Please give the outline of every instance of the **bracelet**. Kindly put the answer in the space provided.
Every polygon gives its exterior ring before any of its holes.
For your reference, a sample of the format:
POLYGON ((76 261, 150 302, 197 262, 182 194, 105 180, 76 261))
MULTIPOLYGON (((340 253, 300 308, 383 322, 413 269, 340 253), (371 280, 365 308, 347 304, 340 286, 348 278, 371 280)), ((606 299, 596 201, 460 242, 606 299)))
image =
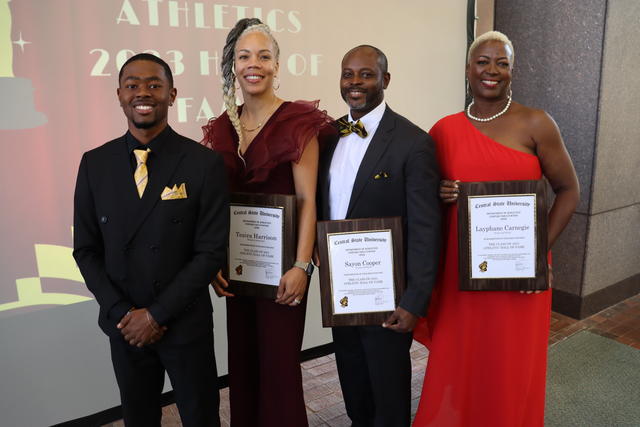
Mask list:
POLYGON ((153 330, 154 332, 159 333, 160 331, 154 326, 149 313, 150 312, 146 311, 146 318, 149 324, 153 330))

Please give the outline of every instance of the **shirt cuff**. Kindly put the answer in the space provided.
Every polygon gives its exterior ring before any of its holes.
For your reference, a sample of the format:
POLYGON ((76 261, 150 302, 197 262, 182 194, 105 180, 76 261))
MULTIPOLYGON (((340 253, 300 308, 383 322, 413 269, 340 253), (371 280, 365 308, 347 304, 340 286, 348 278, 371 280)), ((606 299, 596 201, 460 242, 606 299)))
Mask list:
POLYGON ((122 319, 133 306, 130 302, 124 301, 122 301, 113 306, 112 306, 108 313, 108 318, 116 322, 120 322, 122 319))
POLYGON ((401 300, 399 306, 405 310, 418 317, 425 317, 427 309, 426 304, 424 306, 417 304, 410 298, 405 294, 401 300))
POLYGON ((163 326, 167 324, 170 318, 170 316, 163 307, 156 303, 147 308, 150 314, 157 323, 161 326, 163 326))

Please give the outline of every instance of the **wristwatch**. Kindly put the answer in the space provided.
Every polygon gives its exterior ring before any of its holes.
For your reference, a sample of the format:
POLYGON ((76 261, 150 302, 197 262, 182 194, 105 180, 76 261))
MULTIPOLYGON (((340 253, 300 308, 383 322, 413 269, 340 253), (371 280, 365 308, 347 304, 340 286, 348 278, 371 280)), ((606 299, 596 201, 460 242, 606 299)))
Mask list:
POLYGON ((311 276, 314 270, 314 265, 310 262, 305 262, 297 261, 294 263, 294 267, 297 267, 305 271, 305 273, 309 276, 311 276))

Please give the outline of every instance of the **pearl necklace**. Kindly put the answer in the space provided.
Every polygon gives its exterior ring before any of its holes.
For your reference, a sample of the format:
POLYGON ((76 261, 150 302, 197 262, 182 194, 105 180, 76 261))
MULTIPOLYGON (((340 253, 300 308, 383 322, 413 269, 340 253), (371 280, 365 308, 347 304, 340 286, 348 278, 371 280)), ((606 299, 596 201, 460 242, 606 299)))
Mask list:
POLYGON ((472 115, 470 111, 475 102, 475 99, 469 104, 466 110, 466 113, 468 117, 476 121, 483 122, 487 122, 495 119, 499 117, 505 113, 509 108, 511 104, 512 100, 512 96, 510 94, 507 99, 509 100, 503 110, 487 118, 479 118, 472 115))

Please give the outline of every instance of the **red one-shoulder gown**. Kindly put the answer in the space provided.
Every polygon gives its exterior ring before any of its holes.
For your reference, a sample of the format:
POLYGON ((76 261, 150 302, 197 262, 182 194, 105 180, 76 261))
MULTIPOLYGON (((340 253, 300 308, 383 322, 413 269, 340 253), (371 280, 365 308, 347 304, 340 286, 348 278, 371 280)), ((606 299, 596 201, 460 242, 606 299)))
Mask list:
MULTIPOLYGON (((534 294, 498 291, 458 291, 457 211, 455 203, 446 207, 442 265, 426 319, 422 319, 413 336, 429 348, 429 357, 419 407, 413 426, 462 427, 490 426, 499 427, 544 426, 545 381, 551 296, 551 291, 534 294)), ((506 147, 479 132, 462 112, 443 118, 429 131, 435 141, 443 179, 466 181, 532 180, 541 178, 541 169, 537 156, 506 147)))

